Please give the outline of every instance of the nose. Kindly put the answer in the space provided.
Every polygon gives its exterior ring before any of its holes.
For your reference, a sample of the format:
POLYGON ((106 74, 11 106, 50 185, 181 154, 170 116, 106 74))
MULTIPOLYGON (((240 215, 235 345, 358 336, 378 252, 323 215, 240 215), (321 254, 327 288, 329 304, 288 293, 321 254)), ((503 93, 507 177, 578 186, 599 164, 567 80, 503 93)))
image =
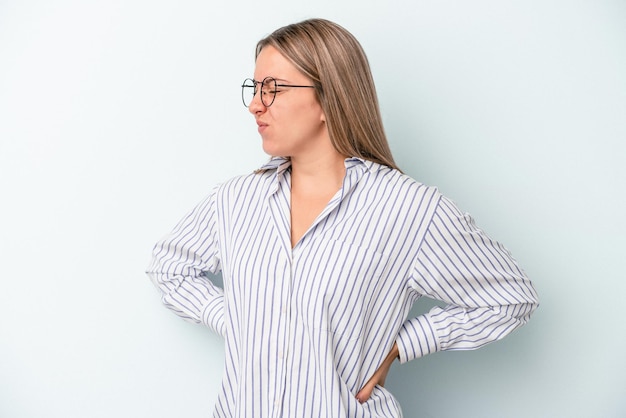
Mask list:
POLYGON ((260 114, 264 113, 267 109, 262 102, 260 98, 261 93, 261 89, 257 89, 259 90, 253 97, 248 107, 249 112, 254 115, 260 114))

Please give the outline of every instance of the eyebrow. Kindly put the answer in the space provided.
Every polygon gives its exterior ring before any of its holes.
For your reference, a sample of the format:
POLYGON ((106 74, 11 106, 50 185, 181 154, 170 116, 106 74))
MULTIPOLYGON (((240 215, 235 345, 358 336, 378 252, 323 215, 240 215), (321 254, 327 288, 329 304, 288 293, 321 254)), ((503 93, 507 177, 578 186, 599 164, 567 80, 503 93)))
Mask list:
POLYGON ((260 80, 255 79, 257 78, 253 78, 253 80, 259 82, 263 81, 263 79, 270 77, 277 81, 278 82, 286 82, 288 83, 290 81, 283 79, 272 76, 267 76, 260 80))

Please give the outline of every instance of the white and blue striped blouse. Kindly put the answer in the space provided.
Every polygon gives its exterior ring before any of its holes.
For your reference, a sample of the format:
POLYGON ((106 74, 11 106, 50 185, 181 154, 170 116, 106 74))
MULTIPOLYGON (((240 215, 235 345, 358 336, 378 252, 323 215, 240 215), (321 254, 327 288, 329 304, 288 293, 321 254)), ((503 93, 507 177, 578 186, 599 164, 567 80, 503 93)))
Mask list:
POLYGON ((538 301, 534 287, 506 249, 475 226, 473 220, 437 191, 385 166, 355 158, 346 159, 346 175, 341 188, 292 250, 290 238, 290 160, 275 157, 257 173, 235 178, 219 186, 156 245, 148 274, 161 292, 163 303, 183 318, 206 325, 225 338, 226 354, 222 388, 214 412, 214 417, 363 417, 402 417, 397 400, 384 388, 377 386, 369 400, 362 404, 354 397, 397 342, 402 363, 441 350, 474 349, 501 338, 527 322, 538 301), (426 314, 406 320, 412 304, 423 295, 444 302, 426 314), (222 272, 224 289, 213 284, 206 274, 222 272))

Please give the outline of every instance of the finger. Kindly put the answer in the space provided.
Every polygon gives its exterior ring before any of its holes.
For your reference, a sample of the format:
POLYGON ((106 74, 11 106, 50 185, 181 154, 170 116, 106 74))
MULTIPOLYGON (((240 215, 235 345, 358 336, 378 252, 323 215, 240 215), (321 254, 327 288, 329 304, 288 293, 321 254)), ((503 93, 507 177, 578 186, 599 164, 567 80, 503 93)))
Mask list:
POLYGON ((371 380, 366 383, 366 385, 357 393, 356 398, 360 403, 363 403, 367 401, 370 397, 374 387, 376 383, 371 380))
POLYGON ((360 403, 363 403, 370 399, 371 391, 369 388, 365 387, 358 392, 360 393, 357 393, 356 398, 360 403))

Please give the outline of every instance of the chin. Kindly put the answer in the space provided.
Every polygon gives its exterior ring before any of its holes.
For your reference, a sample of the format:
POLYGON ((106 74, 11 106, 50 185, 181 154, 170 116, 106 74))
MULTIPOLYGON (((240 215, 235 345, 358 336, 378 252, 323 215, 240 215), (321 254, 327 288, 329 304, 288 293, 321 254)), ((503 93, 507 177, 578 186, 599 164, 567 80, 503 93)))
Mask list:
POLYGON ((262 148, 265 153, 272 157, 277 157, 286 156, 287 154, 285 149, 281 149, 281 147, 272 146, 264 140, 263 143, 262 148))
POLYGON ((265 144, 262 148, 265 153, 271 157, 273 157, 278 156, 269 148, 271 147, 266 147, 265 144))

